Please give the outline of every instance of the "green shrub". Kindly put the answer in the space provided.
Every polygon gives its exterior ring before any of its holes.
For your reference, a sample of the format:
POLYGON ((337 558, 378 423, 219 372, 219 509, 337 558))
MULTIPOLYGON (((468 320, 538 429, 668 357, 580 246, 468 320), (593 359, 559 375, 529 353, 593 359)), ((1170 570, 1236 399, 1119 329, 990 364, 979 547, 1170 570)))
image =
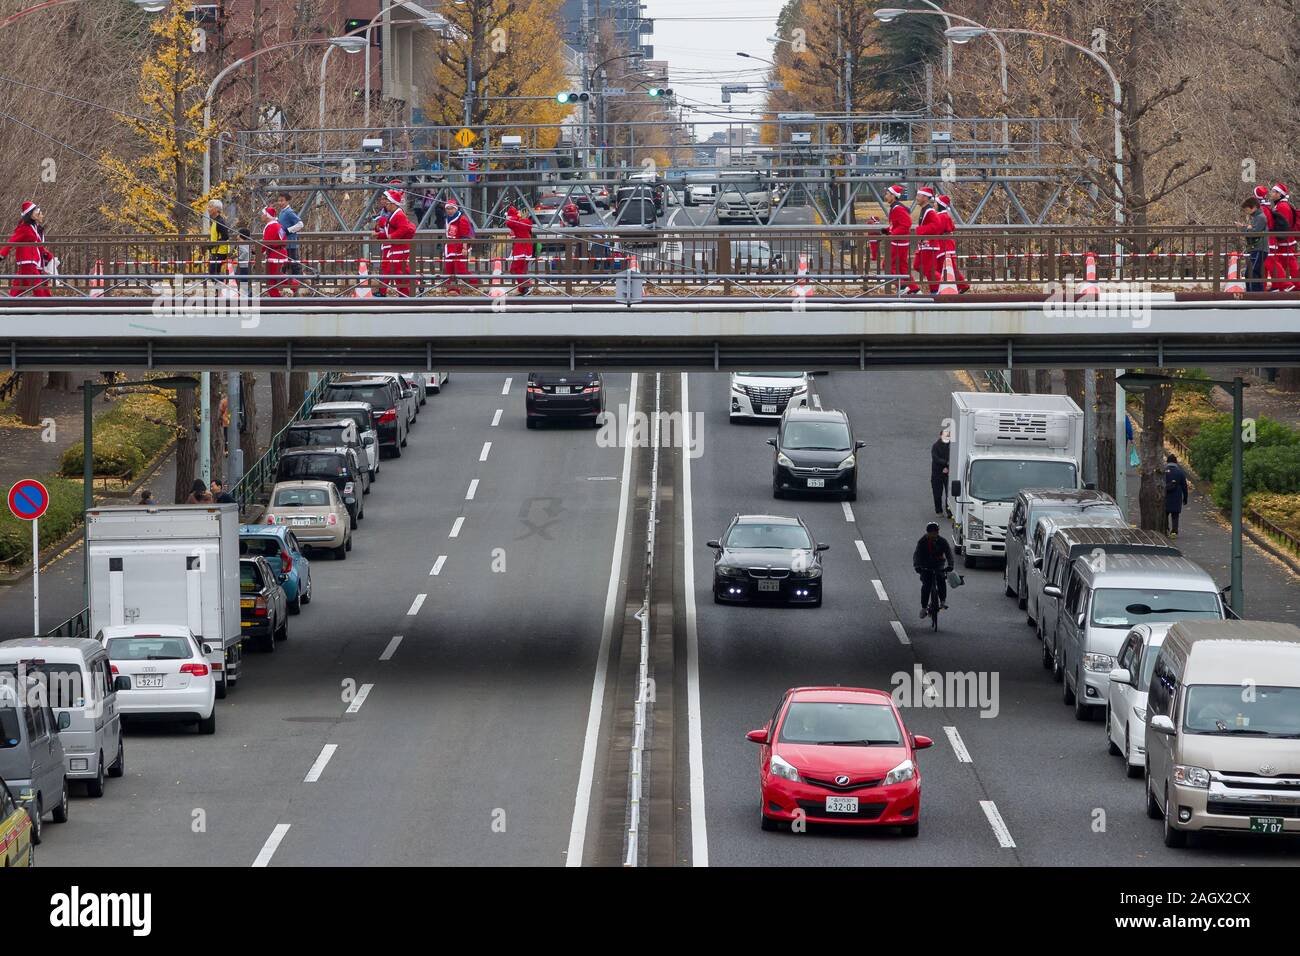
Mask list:
MULTIPOLYGON (((39 525, 40 545, 44 547, 64 537, 80 522, 82 511, 82 482, 55 477, 44 477, 40 479, 50 492, 50 504, 39 525)), ((30 523, 13 516, 6 507, 0 510, 0 561, 7 562, 17 558, 30 560, 31 542, 30 523)))
MULTIPOLYGON (((132 478, 170 442, 175 433, 175 408, 169 397, 159 393, 149 392, 128 395, 116 402, 113 407, 95 418, 94 451, 94 472, 96 476, 132 478)), ((82 443, 78 442, 67 449, 61 458, 59 472, 66 477, 80 476, 83 470, 84 454, 82 443)))
MULTIPOLYGON (((1243 457, 1243 497, 1258 492, 1289 494, 1300 492, 1300 445, 1291 444, 1266 447, 1251 447, 1243 457)), ((1222 508, 1230 508, 1232 487, 1232 464, 1230 458, 1218 465, 1213 477, 1213 495, 1216 505, 1222 508)))
MULTIPOLYGON (((1232 423, 1230 415, 1223 414, 1217 418, 1202 425, 1190 444, 1190 466, 1202 477, 1215 475, 1224 462, 1231 463, 1232 423)), ((1256 421, 1255 441, 1245 446, 1247 452, 1271 447, 1300 445, 1300 434, 1288 426, 1261 415, 1256 421)))

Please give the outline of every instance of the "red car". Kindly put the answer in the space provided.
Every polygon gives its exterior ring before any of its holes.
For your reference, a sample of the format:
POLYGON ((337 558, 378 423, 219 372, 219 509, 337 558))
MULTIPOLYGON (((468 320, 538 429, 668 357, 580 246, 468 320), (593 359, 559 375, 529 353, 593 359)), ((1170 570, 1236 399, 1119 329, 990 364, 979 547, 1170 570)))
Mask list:
POLYGON ((776 830, 781 823, 800 821, 900 828, 904 836, 915 837, 919 834, 921 776, 916 751, 933 746, 930 738, 909 734, 889 693, 872 689, 836 687, 804 687, 787 690, 767 726, 747 733, 748 740, 760 744, 760 822, 763 830, 776 830))

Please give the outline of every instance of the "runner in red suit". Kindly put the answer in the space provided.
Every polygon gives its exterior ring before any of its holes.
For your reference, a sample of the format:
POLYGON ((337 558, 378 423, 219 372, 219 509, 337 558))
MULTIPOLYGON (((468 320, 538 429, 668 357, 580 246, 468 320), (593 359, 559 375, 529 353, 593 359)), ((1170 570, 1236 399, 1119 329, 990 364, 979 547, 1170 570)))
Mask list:
MULTIPOLYGON (((531 218, 521 212, 515 206, 510 206, 507 211, 506 226, 514 241, 511 248, 510 265, 510 274, 517 276, 527 275, 533 256, 534 245, 533 234, 534 223, 531 218)), ((530 280, 517 280, 520 294, 527 294, 531 285, 530 280)))
MULTIPOLYGON (((925 280, 927 293, 934 293, 939 277, 937 271, 940 242, 937 237, 943 233, 944 226, 940 213, 932 204, 934 190, 930 187, 921 187, 917 193, 917 203, 922 211, 916 226, 917 237, 923 237, 914 257, 912 266, 918 277, 925 280)), ((908 291, 920 291, 918 286, 911 284, 908 291)))
MULTIPOLYGON (((1297 259, 1297 238, 1293 236, 1280 236, 1277 242, 1279 266, 1290 282, 1282 288, 1286 291, 1300 291, 1300 263, 1297 259)), ((1279 182, 1272 187, 1271 194, 1274 216, 1282 220, 1278 227, 1292 232, 1299 230, 1300 225, 1295 208, 1289 203, 1289 194, 1285 185, 1279 182)))
POLYGON ((410 297, 412 289, 410 261, 411 253, 410 241, 415 235, 416 227, 406 215, 402 206, 404 195, 399 189, 389 188, 383 195, 381 203, 386 213, 385 237, 390 241, 384 249, 381 271, 382 276, 395 276, 406 277, 382 283, 398 296, 410 297))
POLYGON ((49 282, 45 278, 47 264, 54 258, 44 245, 45 236, 43 211, 32 202, 28 201, 21 206, 21 220, 0 252, 0 258, 6 257, 13 246, 17 265, 16 276, 10 283, 9 296, 50 297, 49 282), (31 243, 31 245, 15 245, 20 243, 31 243))
MULTIPOLYGON (((268 276, 275 277, 283 274, 288 260, 288 253, 286 247, 286 235, 278 219, 279 211, 273 206, 266 206, 262 212, 266 221, 262 237, 262 247, 264 251, 266 272, 268 276)), ((288 285, 285 281, 272 279, 265 294, 269 297, 280 297, 285 294, 282 290, 288 285)), ((291 289, 287 294, 292 295, 291 289)))
POLYGON ((968 293, 971 288, 957 264, 955 236, 956 226, 951 210, 951 198, 944 193, 935 198, 943 227, 942 237, 939 241, 940 249, 938 256, 937 271, 942 281, 946 262, 951 262, 954 275, 959 293, 968 293))
MULTIPOLYGON (((381 213, 374 218, 373 235, 380 245, 380 264, 381 274, 386 261, 389 244, 387 240, 388 213, 381 209, 381 213)), ((374 291, 374 295, 382 297, 387 294, 387 288, 381 280, 374 291)))
MULTIPOLYGON (((449 278, 449 294, 460 294, 457 277, 469 276, 468 259, 469 252, 465 240, 474 238, 475 234, 473 227, 468 218, 460 209, 454 199, 446 204, 447 223, 446 227, 447 237, 445 256, 445 272, 449 278)), ((459 281, 465 281, 472 285, 477 285, 477 279, 470 278, 459 281)))
POLYGON ((1289 285, 1285 271, 1279 258, 1278 240, 1274 233, 1280 226, 1269 199, 1269 192, 1265 186, 1255 186, 1254 194, 1260 203, 1261 211, 1267 220, 1268 232, 1268 253, 1265 259, 1264 274, 1269 281, 1266 287, 1269 291, 1279 291, 1289 285))
MULTIPOLYGON (((902 201, 905 197, 905 188, 900 185, 893 185, 887 191, 890 202, 888 213, 888 221, 887 234, 891 236, 890 243, 890 274, 904 276, 910 275, 909 266, 910 236, 912 228, 912 219, 909 209, 902 201)), ((900 294, 904 293, 903 279, 898 280, 900 294)), ((908 293, 917 290, 912 283, 905 288, 908 293)))

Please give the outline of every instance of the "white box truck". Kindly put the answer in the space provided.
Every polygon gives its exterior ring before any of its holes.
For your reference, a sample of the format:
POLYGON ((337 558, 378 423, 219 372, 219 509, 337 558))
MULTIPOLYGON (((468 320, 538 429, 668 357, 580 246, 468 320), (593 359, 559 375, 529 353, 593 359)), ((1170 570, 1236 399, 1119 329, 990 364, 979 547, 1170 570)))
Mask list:
POLYGON ((222 698, 239 679, 242 668, 238 506, 231 503, 165 506, 127 506, 90 509, 87 513, 86 525, 90 567, 89 632, 92 637, 107 625, 186 625, 211 651, 207 658, 217 678, 217 696, 222 698))
POLYGON ((1083 412, 1069 396, 963 392, 953 392, 952 399, 949 474, 955 550, 964 555, 965 567, 973 567, 981 557, 1005 559, 1006 530, 1016 494, 1024 488, 1080 488, 1083 429, 1083 412))

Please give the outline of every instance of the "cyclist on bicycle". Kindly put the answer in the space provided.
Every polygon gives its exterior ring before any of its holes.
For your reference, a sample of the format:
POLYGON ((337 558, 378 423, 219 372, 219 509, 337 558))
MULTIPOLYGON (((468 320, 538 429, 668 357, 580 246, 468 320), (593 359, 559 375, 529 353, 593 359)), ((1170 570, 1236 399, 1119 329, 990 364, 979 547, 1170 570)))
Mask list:
POLYGON ((954 567, 953 551, 948 541, 939 534, 939 524, 930 521, 927 525, 925 535, 918 540, 913 556, 914 569, 921 578, 921 619, 929 617, 929 606, 932 586, 936 589, 941 609, 946 609, 946 576, 954 567))

